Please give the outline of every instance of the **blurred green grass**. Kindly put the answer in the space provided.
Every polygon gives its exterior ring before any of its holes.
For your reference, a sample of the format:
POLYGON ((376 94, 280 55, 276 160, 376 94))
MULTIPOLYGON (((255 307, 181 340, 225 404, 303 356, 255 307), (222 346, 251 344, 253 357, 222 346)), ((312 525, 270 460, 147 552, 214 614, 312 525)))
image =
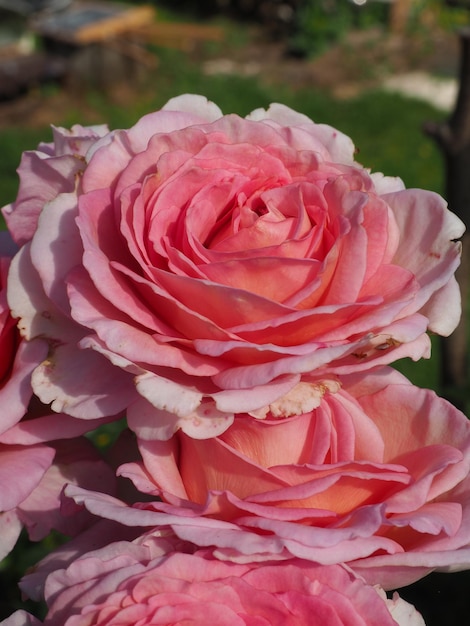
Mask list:
MULTIPOLYGON (((236 113, 242 116, 259 107, 266 107, 272 102, 281 102, 319 122, 331 124, 351 136, 358 149, 358 161, 375 171, 382 171, 388 175, 401 176, 408 187, 419 187, 442 192, 443 174, 440 156, 434 144, 421 130, 424 122, 430 120, 439 121, 444 115, 426 103, 382 91, 366 91, 354 99, 338 100, 317 88, 295 90, 286 85, 273 85, 263 81, 263 77, 245 77, 234 75, 205 75, 197 61, 178 51, 160 48, 156 50, 159 63, 155 71, 151 73, 142 89, 135 89, 132 98, 127 98, 125 104, 113 102, 106 94, 95 89, 89 89, 78 97, 67 99, 67 109, 51 115, 50 123, 59 126, 69 127, 74 124, 107 123, 110 128, 128 128, 144 114, 159 108, 171 97, 184 93, 200 93, 217 103, 225 113, 236 113)), ((26 119, 24 124, 0 129, 0 206, 10 202, 15 196, 17 185, 16 169, 23 151, 34 149, 39 141, 50 141, 51 133, 48 126, 29 128, 26 119)), ((47 107, 51 94, 45 93, 43 106, 47 107)))

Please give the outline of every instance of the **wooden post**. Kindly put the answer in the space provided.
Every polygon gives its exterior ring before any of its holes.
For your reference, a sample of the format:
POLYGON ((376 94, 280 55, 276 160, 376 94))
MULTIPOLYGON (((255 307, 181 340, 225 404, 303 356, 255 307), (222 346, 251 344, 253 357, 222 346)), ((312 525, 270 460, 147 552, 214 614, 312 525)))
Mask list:
MULTIPOLYGON (((451 210, 456 213, 469 229, 470 225, 470 27, 459 31, 461 51, 459 79, 459 90, 455 109, 448 121, 442 124, 427 123, 424 130, 435 139, 443 154, 445 166, 445 195, 451 210)), ((444 395, 461 408, 465 408, 465 397, 468 380, 468 332, 467 328, 469 311, 470 249, 470 233, 468 229, 462 239, 462 262, 456 274, 462 293, 462 317, 460 325, 452 335, 442 341, 441 374, 444 395)))
POLYGON ((390 10, 389 24, 391 32, 401 34, 405 30, 409 17, 413 0, 396 0, 391 3, 390 10))

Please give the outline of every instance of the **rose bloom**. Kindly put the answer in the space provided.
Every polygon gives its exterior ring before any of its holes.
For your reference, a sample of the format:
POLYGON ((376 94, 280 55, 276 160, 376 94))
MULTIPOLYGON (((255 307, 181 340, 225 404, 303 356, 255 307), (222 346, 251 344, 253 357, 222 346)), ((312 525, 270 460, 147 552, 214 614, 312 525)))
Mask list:
POLYGON ((170 525, 179 537, 201 546, 215 546, 218 554, 228 559, 301 558, 324 564, 347 563, 369 583, 392 589, 409 584, 435 569, 467 569, 470 564, 470 422, 456 408, 430 391, 417 388, 392 369, 383 366, 371 372, 341 377, 342 387, 335 392, 327 392, 318 408, 308 413, 284 419, 253 420, 250 416, 239 416, 229 430, 214 438, 199 441, 180 431, 168 441, 138 439, 142 462, 124 464, 118 471, 130 479, 144 495, 139 503, 129 505, 104 495, 68 487, 65 492, 94 514, 135 527, 170 525), (147 493, 156 499, 149 502, 147 493))
POLYGON ((94 418, 127 409, 137 431, 138 421, 155 423, 154 437, 167 440, 178 428, 199 439, 225 432, 237 413, 266 414, 281 398, 284 417, 310 411, 317 392, 302 377, 322 367, 343 375, 406 356, 416 359, 430 354, 426 329, 446 335, 454 329, 460 314, 460 298, 453 274, 458 264, 463 223, 448 211, 441 196, 422 190, 406 190, 399 179, 371 173, 354 161, 354 147, 349 137, 277 103, 244 118, 222 114, 218 107, 200 96, 186 95, 174 99, 127 130, 115 131, 77 129, 70 134, 56 128, 55 141, 22 159, 20 192, 15 203, 3 209, 11 232, 22 248, 12 264, 9 302, 28 340, 40 335, 50 340, 48 358, 33 374, 33 387, 42 401, 77 417, 94 418))
MULTIPOLYGON (((85 554, 51 574, 46 581, 45 593, 48 610, 43 626, 126 626, 160 624, 215 624, 219 625, 266 624, 283 626, 311 624, 312 620, 324 626, 425 626, 422 618, 414 608, 396 595, 393 600, 387 600, 383 591, 374 589, 340 565, 320 566, 301 559, 292 559, 288 561, 243 564, 217 560, 210 550, 197 550, 188 545, 173 549, 174 540, 151 536, 134 543, 119 542, 85 554)), ((8 626, 28 624, 25 614, 13 616, 1 624, 8 626)))

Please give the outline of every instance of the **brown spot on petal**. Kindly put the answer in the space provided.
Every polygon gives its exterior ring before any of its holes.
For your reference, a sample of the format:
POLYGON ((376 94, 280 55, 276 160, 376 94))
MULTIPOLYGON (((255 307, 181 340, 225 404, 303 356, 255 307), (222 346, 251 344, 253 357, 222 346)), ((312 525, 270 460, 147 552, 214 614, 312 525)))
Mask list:
POLYGON ((356 352, 351 355, 355 357, 362 360, 363 359, 367 358, 368 354, 366 352, 362 352, 360 353, 356 352))
POLYGON ((390 348, 399 346, 402 343, 392 337, 389 337, 385 342, 378 345, 376 347, 377 350, 386 350, 390 348))
POLYGON ((340 388, 340 383, 333 380, 325 380, 313 382, 300 382, 290 391, 277 401, 269 405, 269 410, 272 417, 288 417, 296 415, 301 415, 310 412, 319 406, 324 396, 328 392, 337 392, 340 388))

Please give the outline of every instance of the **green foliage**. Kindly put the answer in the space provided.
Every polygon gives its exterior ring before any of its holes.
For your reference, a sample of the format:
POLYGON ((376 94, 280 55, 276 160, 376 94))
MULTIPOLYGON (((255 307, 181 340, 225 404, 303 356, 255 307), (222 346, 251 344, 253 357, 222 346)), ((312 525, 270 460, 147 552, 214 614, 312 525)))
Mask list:
POLYGON ((388 6, 384 3, 367 3, 360 6, 355 4, 350 0, 305 0, 300 6, 296 14, 295 33, 292 37, 290 44, 293 51, 308 56, 317 54, 325 50, 330 44, 339 40, 352 28, 366 28, 376 25, 384 26, 387 22, 388 6))
MULTIPOLYGON (((419 11, 419 7, 428 11, 431 11, 437 24, 442 28, 452 31, 460 27, 468 26, 470 22, 470 15, 469 10, 457 5, 453 6, 449 6, 444 0, 420 0, 417 4, 416 10, 419 11)), ((470 6, 467 2, 467 6, 470 6)))

